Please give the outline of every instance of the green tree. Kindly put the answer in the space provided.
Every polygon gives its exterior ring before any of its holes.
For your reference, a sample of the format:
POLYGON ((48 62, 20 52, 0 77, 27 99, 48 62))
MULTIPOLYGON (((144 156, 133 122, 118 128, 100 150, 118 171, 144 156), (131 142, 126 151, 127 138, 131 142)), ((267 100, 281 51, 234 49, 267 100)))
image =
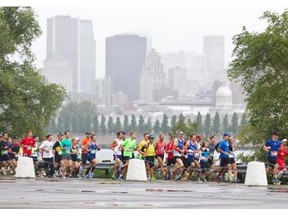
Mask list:
POLYGON ((211 133, 210 128, 211 130, 211 117, 209 113, 207 113, 205 119, 205 120, 204 130, 206 137, 211 133))
POLYGON ((234 112, 231 120, 231 132, 235 134, 237 133, 239 128, 238 121, 238 116, 236 112, 234 112))
MULTIPOLYGON (((63 124, 63 130, 61 131, 65 131, 69 130, 74 133, 84 133, 87 131, 92 131, 93 128, 95 132, 95 118, 93 117, 97 116, 96 105, 91 103, 90 101, 83 101, 81 102, 70 102, 63 106, 59 114, 59 120, 60 118, 63 124), (92 126, 93 123, 93 127, 92 126)), ((99 127, 99 123, 97 123, 98 125, 99 127)))
POLYGON ((167 134, 169 132, 168 117, 166 114, 163 114, 163 119, 161 125, 161 131, 165 134, 167 134))
POLYGON ((137 131, 137 124, 136 119, 134 113, 131 118, 131 122, 129 127, 130 129, 130 131, 137 131))
POLYGON ((181 113, 178 118, 178 122, 185 122, 185 116, 181 113))
POLYGON ((107 125, 108 123, 108 128, 107 129, 109 134, 113 134, 114 132, 114 127, 113 118, 110 116, 109 116, 108 121, 107 125))
POLYGON ((226 113, 223 119, 223 125, 222 123, 223 132, 228 132, 229 130, 228 116, 226 113))
POLYGON ((126 115, 124 115, 124 119, 123 126, 124 132, 125 130, 129 131, 129 127, 128 116, 126 115))
POLYGON ((244 127, 247 123, 247 120, 246 115, 247 114, 243 113, 241 119, 240 128, 244 127))
POLYGON ((104 115, 101 115, 100 128, 100 133, 102 134, 106 134, 107 130, 106 125, 106 119, 104 115))
POLYGON ((184 116, 184 119, 181 119, 177 121, 175 125, 171 128, 171 130, 170 134, 175 135, 180 131, 183 131, 185 138, 187 138, 188 139, 192 133, 196 133, 197 131, 197 125, 194 121, 193 123, 190 118, 185 118, 184 116))
POLYGON ((152 124, 150 116, 147 120, 146 124, 145 125, 145 131, 150 134, 151 134, 152 130, 152 124))
POLYGON ((156 120, 153 127, 153 132, 155 135, 160 133, 160 122, 157 118, 156 120))
POLYGON ((100 131, 99 124, 98 115, 96 114, 93 119, 93 130, 97 135, 100 131))
POLYGON ((287 123, 288 119, 288 111, 287 107, 288 103, 288 90, 287 85, 288 81, 287 70, 288 48, 287 50, 288 42, 287 32, 288 26, 288 8, 282 14, 266 11, 260 19, 267 21, 267 27, 262 32, 248 31, 244 25, 242 32, 233 37, 233 43, 235 46, 233 53, 234 59, 229 67, 228 74, 229 79, 235 81, 239 82, 246 96, 247 108, 246 106, 248 122, 242 129, 247 133, 242 133, 241 140, 245 143, 263 143, 274 131, 278 131, 281 137, 287 134, 288 127, 287 123))
POLYGON ((177 116, 175 115, 173 115, 171 119, 171 127, 174 127, 176 123, 177 119, 177 116))
POLYGON ((212 129, 214 134, 217 135, 219 134, 220 130, 220 117, 218 112, 217 111, 213 120, 213 129, 212 129))
POLYGON ((122 131, 123 131, 123 129, 121 121, 120 122, 120 117, 117 117, 116 120, 115 127, 115 131, 116 133, 122 131))
POLYGON ((200 113, 201 112, 198 112, 195 123, 196 123, 198 131, 196 132, 199 133, 203 133, 203 130, 202 117, 200 113))
POLYGON ((50 122, 56 115, 57 110, 61 107, 63 101, 66 95, 65 90, 59 85, 48 83, 46 79, 40 75, 34 65, 34 56, 31 50, 31 45, 34 40, 42 34, 41 30, 33 10, 29 7, 0 7, 0 62, 0 96, 1 100, 0 107, 0 130, 9 132, 16 135, 21 136, 30 128, 33 132, 43 138, 50 122))
POLYGON ((142 115, 139 116, 138 128, 137 132, 141 134, 143 134, 145 130, 145 121, 142 115))

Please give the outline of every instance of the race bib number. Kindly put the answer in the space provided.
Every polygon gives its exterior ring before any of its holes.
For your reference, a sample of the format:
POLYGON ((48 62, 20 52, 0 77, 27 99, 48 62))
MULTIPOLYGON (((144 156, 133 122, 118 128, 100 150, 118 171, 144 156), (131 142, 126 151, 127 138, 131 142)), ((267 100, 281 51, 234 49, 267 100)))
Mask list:
POLYGON ((233 154, 229 154, 229 156, 228 154, 229 158, 234 158, 236 156, 233 154))
POLYGON ((7 150, 3 150, 2 154, 3 153, 4 154, 8 154, 8 151, 7 150))
POLYGON ((30 145, 29 147, 28 145, 27 150, 31 150, 32 149, 30 145))
POLYGON ((277 153, 279 152, 275 151, 271 151, 271 156, 277 156, 277 153))
POLYGON ((96 150, 91 150, 91 154, 95 154, 96 152, 96 150))
POLYGON ((194 155, 194 157, 198 158, 200 155, 197 151, 194 155))

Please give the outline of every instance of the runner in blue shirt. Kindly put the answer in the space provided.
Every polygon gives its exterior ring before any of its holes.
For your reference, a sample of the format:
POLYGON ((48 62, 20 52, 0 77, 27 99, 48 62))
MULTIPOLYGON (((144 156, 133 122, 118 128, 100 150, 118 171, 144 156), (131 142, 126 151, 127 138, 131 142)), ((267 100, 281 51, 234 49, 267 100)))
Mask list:
POLYGON ((278 166, 277 161, 277 156, 278 150, 281 144, 281 143, 278 139, 279 136, 277 132, 274 132, 272 136, 272 139, 267 141, 263 147, 263 150, 267 152, 267 155, 269 163, 266 173, 268 176, 273 170, 273 174, 272 183, 274 184, 278 184, 282 183, 277 179, 278 166))

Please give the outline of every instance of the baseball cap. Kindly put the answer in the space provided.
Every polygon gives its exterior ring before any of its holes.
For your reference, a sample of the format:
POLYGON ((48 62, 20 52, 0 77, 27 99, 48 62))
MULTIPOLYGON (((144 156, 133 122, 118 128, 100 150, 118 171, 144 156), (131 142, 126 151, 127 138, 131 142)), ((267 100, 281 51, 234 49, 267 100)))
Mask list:
POLYGON ((287 139, 283 139, 282 142, 287 142, 287 139))
POLYGON ((78 142, 80 139, 79 137, 75 137, 75 138, 78 142))
POLYGON ((196 136, 196 139, 200 139, 201 141, 201 137, 198 133, 196 136))
POLYGON ((224 138, 225 136, 229 136, 229 133, 224 132, 226 133, 223 134, 224 138))

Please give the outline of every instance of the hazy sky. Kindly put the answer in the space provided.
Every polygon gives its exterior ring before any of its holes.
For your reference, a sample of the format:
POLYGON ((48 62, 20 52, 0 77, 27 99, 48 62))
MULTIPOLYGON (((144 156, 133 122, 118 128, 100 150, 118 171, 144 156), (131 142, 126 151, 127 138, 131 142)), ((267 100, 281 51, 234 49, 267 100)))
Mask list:
POLYGON ((152 47, 159 52, 176 52, 180 50, 193 50, 197 52, 203 52, 203 36, 209 34, 225 35, 225 55, 226 65, 230 62, 233 47, 232 40, 233 35, 241 32, 242 26, 246 26, 251 31, 262 31, 265 27, 267 22, 258 20, 265 10, 275 11, 282 13, 288 5, 282 0, 203 0, 199 1, 173 0, 160 1, 160 0, 105 0, 92 1, 88 0, 84 1, 63 1, 59 0, 59 5, 57 1, 45 1, 45 3, 38 3, 26 1, 26 5, 32 5, 38 17, 43 33, 43 35, 34 42, 33 49, 37 58, 36 63, 38 67, 43 67, 43 61, 46 57, 46 38, 47 18, 57 15, 68 15, 82 19, 93 19, 94 35, 96 42, 96 77, 104 76, 105 72, 105 38, 107 37, 126 32, 147 32, 152 38, 152 47))

